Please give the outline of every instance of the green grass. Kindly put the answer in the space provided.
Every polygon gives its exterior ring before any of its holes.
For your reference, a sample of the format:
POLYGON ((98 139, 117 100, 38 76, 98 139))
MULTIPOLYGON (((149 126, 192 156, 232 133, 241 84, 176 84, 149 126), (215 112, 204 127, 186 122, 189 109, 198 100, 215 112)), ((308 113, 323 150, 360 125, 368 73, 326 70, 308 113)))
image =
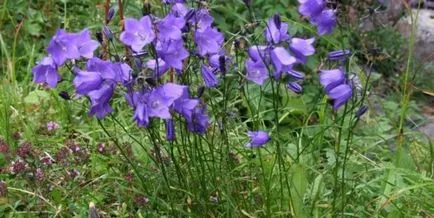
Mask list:
MULTIPOLYGON (((0 138, 10 146, 10 151, 0 154, 1 180, 7 184, 7 194, 0 189, 0 215, 7 217, 88 217, 90 202, 94 203, 101 217, 152 217, 159 216, 182 217, 395 217, 434 217, 434 180, 434 148, 431 140, 412 128, 409 116, 423 117, 419 109, 420 102, 412 98, 412 91, 405 89, 412 83, 410 61, 397 92, 383 92, 384 75, 374 71, 370 78, 362 78, 362 84, 373 87, 365 102, 372 108, 360 120, 354 119, 354 102, 337 113, 332 112, 318 87, 316 69, 325 53, 344 41, 338 33, 318 41, 318 54, 310 59, 306 69, 308 80, 305 85, 305 92, 301 97, 286 93, 285 84, 270 83, 261 88, 250 84, 240 89, 230 77, 225 82, 222 89, 205 93, 213 118, 209 132, 204 136, 188 134, 184 125, 177 125, 177 140, 172 143, 165 140, 163 121, 155 121, 152 128, 137 128, 132 119, 133 111, 127 106, 121 92, 111 101, 116 113, 100 121, 87 115, 88 103, 85 98, 75 99, 72 85, 65 82, 55 89, 49 90, 31 83, 32 78, 31 69, 44 53, 43 49, 54 31, 63 23, 72 31, 88 26, 97 31, 102 12, 93 6, 100 2, 79 0, 75 5, 68 1, 37 1, 30 3, 9 0, 2 3, 5 7, 0 8, 0 138), (271 129, 273 141, 263 149, 251 150, 243 147, 247 140, 246 132, 251 127, 271 129), (30 171, 15 175, 8 172, 11 162, 17 159, 17 149, 25 142, 32 142, 32 149, 27 159, 30 171), (48 155, 57 161, 51 166, 43 166, 40 159, 48 155), (56 121, 61 127, 51 133, 45 126, 50 121, 56 121), (62 149, 79 144, 81 151, 62 153, 62 149), (43 181, 32 175, 38 167, 44 171, 43 181), (65 90, 72 96, 72 100, 63 100, 58 94, 65 90), (219 131, 218 120, 224 118, 224 131, 219 131), (97 151, 104 143, 104 152, 97 151), (236 115, 228 117, 228 110, 236 115), (22 20, 24 28, 18 29, 22 20), (33 15, 26 18, 26 12, 33 15)), ((219 22, 228 33, 247 23, 249 16, 239 1, 232 11, 222 4, 217 4, 213 12, 221 16, 219 22)), ((293 8, 288 13, 283 10, 293 4, 288 0, 274 5, 258 0, 257 5, 266 7, 263 13, 257 8, 257 16, 266 17, 274 11, 281 11, 285 20, 296 21, 293 8)), ((130 16, 139 16, 139 1, 127 1, 126 13, 130 16)), ((355 56, 350 60, 351 70, 362 76, 362 59, 355 56)), ((313 29, 306 29, 307 23, 295 23, 295 33, 311 34, 313 29)), ((255 36, 263 34, 259 31, 251 33, 255 36)))

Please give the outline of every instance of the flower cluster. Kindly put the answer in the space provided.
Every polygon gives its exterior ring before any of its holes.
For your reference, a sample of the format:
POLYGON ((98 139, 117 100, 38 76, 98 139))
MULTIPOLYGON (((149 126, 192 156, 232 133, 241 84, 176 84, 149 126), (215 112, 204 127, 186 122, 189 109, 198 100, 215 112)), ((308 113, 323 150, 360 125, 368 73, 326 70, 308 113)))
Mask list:
POLYGON ((251 81, 262 86, 265 80, 269 78, 269 71, 272 71, 273 78, 277 80, 281 78, 283 73, 286 73, 290 78, 287 87, 297 93, 301 92, 301 87, 298 82, 304 79, 304 74, 293 69, 296 64, 306 64, 307 58, 315 53, 315 49, 313 46, 314 38, 307 39, 297 38, 291 38, 288 33, 288 24, 282 22, 279 15, 275 15, 268 20, 264 33, 266 37, 267 45, 255 45, 249 48, 249 57, 246 63, 246 67, 247 73, 246 78, 251 81))
MULTIPOLYGON (((183 120, 188 130, 200 134, 205 134, 210 122, 206 101, 201 99, 204 89, 217 87, 228 72, 232 61, 224 49, 224 35, 213 25, 214 19, 206 7, 190 8, 184 0, 161 0, 171 8, 164 17, 158 17, 148 13, 139 19, 133 18, 124 19, 124 29, 117 38, 106 24, 101 29, 106 38, 101 37, 101 33, 97 34, 98 41, 92 40, 89 30, 85 29, 77 33, 71 33, 59 29, 51 40, 47 50, 49 55, 45 57, 33 68, 34 82, 48 84, 49 87, 55 87, 61 79, 59 72, 60 67, 65 65, 73 74, 73 84, 77 96, 85 96, 91 101, 89 115, 102 119, 114 110, 109 103, 117 88, 121 88, 128 103, 134 112, 133 119, 139 127, 152 127, 152 119, 163 119, 166 129, 167 140, 172 141, 176 139, 175 133, 176 121, 183 120), (101 59, 93 54, 103 40, 113 40, 118 38, 127 50, 124 55, 108 53, 109 47, 105 47, 101 59), (199 81, 196 76, 185 75, 193 70, 200 72, 199 81), (201 87, 194 96, 190 92, 191 86, 201 87), (107 60, 111 55, 114 60, 107 60)), ((305 77, 304 73, 297 71, 298 65, 306 64, 308 56, 315 55, 314 38, 301 38, 293 37, 288 34, 288 24, 284 23, 279 15, 275 15, 266 22, 264 33, 266 43, 262 45, 252 45, 248 50, 248 58, 245 63, 246 71, 246 79, 260 85, 270 78, 287 82, 287 87, 295 93, 302 92, 301 83, 305 77)), ((300 0, 300 12, 318 26, 321 35, 332 31, 335 23, 334 11, 326 8, 326 4, 321 0, 300 0)), ((328 70, 321 77, 321 83, 326 87, 327 93, 336 102, 336 108, 340 106, 344 97, 340 95, 342 87, 334 84, 347 85, 340 80, 329 83, 328 70)), ((260 147, 270 140, 268 133, 259 131, 247 134, 252 139, 247 147, 260 147)), ((46 127, 52 131, 58 127, 51 123, 46 127)), ((110 10, 108 21, 114 17, 114 10, 110 10)), ((59 94, 65 99, 70 99, 69 95, 59 94)))
POLYGON ((35 83, 47 83, 49 87, 54 88, 61 79, 57 69, 64 64, 68 60, 84 58, 88 59, 93 57, 93 52, 99 47, 99 43, 96 41, 91 39, 90 33, 88 29, 85 29, 80 32, 76 33, 70 33, 60 28, 53 37, 50 42, 47 49, 49 56, 43 58, 38 65, 35 66, 32 70, 34 75, 34 79, 33 79, 35 83))
POLYGON ((327 8, 327 2, 324 0, 298 0, 300 4, 299 9, 299 13, 304 16, 308 18, 311 23, 317 27, 319 35, 332 34, 334 27, 337 23, 335 15, 335 10, 327 8))
POLYGON ((352 90, 351 86, 347 82, 343 69, 339 68, 338 69, 322 70, 320 74, 320 83, 324 88, 326 93, 333 102, 333 108, 336 110, 347 102, 351 98, 352 94, 352 90))

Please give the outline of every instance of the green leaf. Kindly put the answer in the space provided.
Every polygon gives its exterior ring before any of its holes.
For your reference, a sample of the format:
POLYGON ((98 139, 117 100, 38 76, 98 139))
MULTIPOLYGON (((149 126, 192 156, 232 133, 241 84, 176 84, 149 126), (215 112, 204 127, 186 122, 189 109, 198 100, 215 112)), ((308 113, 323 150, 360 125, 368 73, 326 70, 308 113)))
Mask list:
POLYGON ((292 200, 292 204, 294 209, 295 217, 307 217, 304 210, 303 206, 304 206, 303 200, 305 195, 308 183, 306 172, 305 168, 301 165, 295 165, 294 167, 293 165, 292 182, 291 194, 292 200))

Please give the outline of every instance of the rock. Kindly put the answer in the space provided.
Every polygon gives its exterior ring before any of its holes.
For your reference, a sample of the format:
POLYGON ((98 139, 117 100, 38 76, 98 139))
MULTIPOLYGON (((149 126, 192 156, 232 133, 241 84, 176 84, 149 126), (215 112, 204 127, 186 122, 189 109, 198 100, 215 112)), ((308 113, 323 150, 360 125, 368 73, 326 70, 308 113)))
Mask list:
MULTIPOLYGON (((419 15, 417 21, 417 27, 415 43, 415 53, 416 57, 423 62, 430 62, 434 61, 434 10, 424 9, 419 9, 419 15)), ((398 30, 403 36, 408 37, 411 35, 412 24, 410 16, 408 16, 403 18, 398 22, 396 26, 398 30)), ((417 9, 412 9, 413 16, 416 16, 417 9)))

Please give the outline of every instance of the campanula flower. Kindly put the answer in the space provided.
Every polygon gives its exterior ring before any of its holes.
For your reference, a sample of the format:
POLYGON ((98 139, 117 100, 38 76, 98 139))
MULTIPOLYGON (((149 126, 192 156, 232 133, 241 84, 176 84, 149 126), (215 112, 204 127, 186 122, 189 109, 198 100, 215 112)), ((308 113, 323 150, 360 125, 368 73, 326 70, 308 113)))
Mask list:
POLYGON ((248 131, 248 133, 247 134, 250 139, 250 140, 245 146, 248 148, 257 148, 262 147, 271 140, 267 132, 261 131, 248 131))
POLYGON ((114 93, 114 89, 113 85, 105 84, 98 89, 90 92, 89 91, 88 95, 91 101, 91 108, 89 114, 89 115, 93 116, 94 114, 97 118, 101 119, 105 117, 108 114, 112 112, 112 108, 109 104, 109 102, 114 93))
POLYGON ((100 73, 98 72, 87 71, 83 71, 79 69, 76 69, 76 76, 73 81, 77 94, 82 94, 80 95, 86 94, 94 90, 99 89, 103 82, 103 78, 102 78, 100 73))
POLYGON ((311 23, 317 26, 319 35, 331 34, 336 23, 335 10, 326 8, 326 0, 298 0, 300 4, 298 11, 302 15, 308 18, 311 23))
POLYGON ((334 110, 336 110, 343 105, 351 98, 352 94, 352 88, 347 84, 342 84, 332 89, 328 92, 328 96, 333 100, 333 106, 334 110))
POLYGON ((224 40, 223 34, 221 33, 215 28, 208 27, 207 29, 200 31, 202 30, 195 31, 194 39, 197 44, 198 48, 198 53, 202 56, 204 56, 208 54, 215 54, 219 52, 220 51, 223 44, 224 40))
POLYGON ((292 38, 291 41, 290 46, 290 50, 297 60, 298 63, 305 64, 307 61, 307 56, 311 56, 315 53, 315 49, 312 44, 313 44, 315 40, 314 38, 306 39, 296 38, 292 38))
POLYGON ((131 47, 134 52, 140 52, 143 48, 145 46, 152 42, 155 38, 155 35, 152 22, 150 16, 145 16, 138 20, 131 18, 126 18, 125 23, 125 30, 120 35, 120 39, 122 43, 131 47))
POLYGON ((53 88, 56 87, 61 78, 59 74, 58 73, 57 68, 52 57, 50 55, 49 57, 45 57, 32 69, 33 77, 33 82, 38 83, 47 83, 49 87, 53 88))
POLYGON ((320 15, 326 6, 326 2, 323 0, 298 0, 300 4, 299 8, 298 9, 299 13, 308 18, 312 18, 317 16, 320 15))
POLYGON ((275 79, 279 79, 282 73, 283 72, 287 72, 292 69, 292 66, 296 63, 296 59, 290 55, 288 51, 285 48, 281 47, 277 47, 272 50, 270 54, 272 63, 275 69, 274 74, 275 79))
POLYGON ((332 99, 334 111, 338 109, 343 105, 352 97, 353 92, 351 86, 347 84, 344 73, 342 69, 334 69, 330 70, 322 70, 320 74, 320 82, 329 98, 332 99))
POLYGON ((174 101, 174 105, 173 106, 176 112, 180 114, 187 120, 191 120, 193 111, 196 107, 198 105, 199 101, 198 99, 191 99, 190 96, 189 91, 187 86, 186 85, 183 89, 183 91, 180 97, 174 101))
POLYGON ((219 81, 216 75, 215 74, 213 69, 208 66, 203 65, 201 71, 203 80, 204 80, 206 88, 207 87, 216 87, 219 83, 219 81))
POLYGON ((95 40, 92 40, 91 37, 90 31, 87 29, 85 29, 80 32, 71 34, 72 41, 77 47, 80 56, 89 59, 93 57, 93 52, 99 47, 99 43, 95 40))
POLYGON ((76 41, 72 35, 62 29, 59 29, 53 37, 50 42, 47 48, 48 53, 49 53, 56 64, 58 66, 62 65, 66 60, 72 59, 76 59, 80 58, 80 53, 77 46, 73 43, 76 41))
POLYGON ((277 44, 283 41, 285 41, 289 40, 288 29, 288 24, 284 23, 281 22, 280 17, 280 16, 276 14, 273 17, 268 20, 267 25, 264 31, 266 38, 269 43, 277 44))
POLYGON ((207 108, 206 105, 198 105, 193 111, 191 118, 187 120, 187 126, 189 131, 193 132, 204 135, 209 125, 209 117, 206 112, 207 108))
POLYGON ((158 22, 158 39, 162 41, 173 40, 181 40, 182 38, 182 29, 185 25, 186 22, 185 22, 184 18, 176 17, 176 16, 172 14, 168 14, 167 16, 158 22))
POLYGON ((199 9, 201 10, 195 10, 193 14, 191 19, 189 19, 189 23, 190 22, 192 26, 194 26, 197 31, 202 31, 208 29, 206 28, 210 28, 214 20, 214 18, 210 15, 208 10, 204 9, 199 9))
POLYGON ((331 34, 333 31, 334 27, 336 24, 337 23, 334 10, 332 9, 326 9, 328 10, 324 10, 321 14, 316 17, 312 18, 311 21, 313 24, 317 26, 318 30, 318 34, 321 35, 331 34))
POLYGON ((246 79, 255 83, 259 85, 263 85, 264 81, 269 78, 268 70, 266 66, 262 60, 259 60, 255 61, 251 58, 249 58, 246 62, 246 68, 247 72, 246 79))
POLYGON ((183 41, 179 40, 169 40, 171 41, 159 42, 156 45, 156 47, 158 54, 164 61, 169 67, 173 67, 177 70, 182 70, 183 68, 183 60, 187 58, 189 55, 188 51, 184 48, 183 43, 183 41))
POLYGON ((331 70, 322 70, 320 74, 320 82, 321 84, 324 88, 326 92, 327 92, 339 85, 345 82, 345 77, 344 73, 342 69, 333 69, 331 70))
POLYGON ((152 59, 148 61, 147 60, 146 67, 148 68, 152 70, 153 70, 154 74, 154 78, 158 78, 160 77, 169 70, 169 67, 163 59, 159 58, 156 60, 157 59, 152 59))

